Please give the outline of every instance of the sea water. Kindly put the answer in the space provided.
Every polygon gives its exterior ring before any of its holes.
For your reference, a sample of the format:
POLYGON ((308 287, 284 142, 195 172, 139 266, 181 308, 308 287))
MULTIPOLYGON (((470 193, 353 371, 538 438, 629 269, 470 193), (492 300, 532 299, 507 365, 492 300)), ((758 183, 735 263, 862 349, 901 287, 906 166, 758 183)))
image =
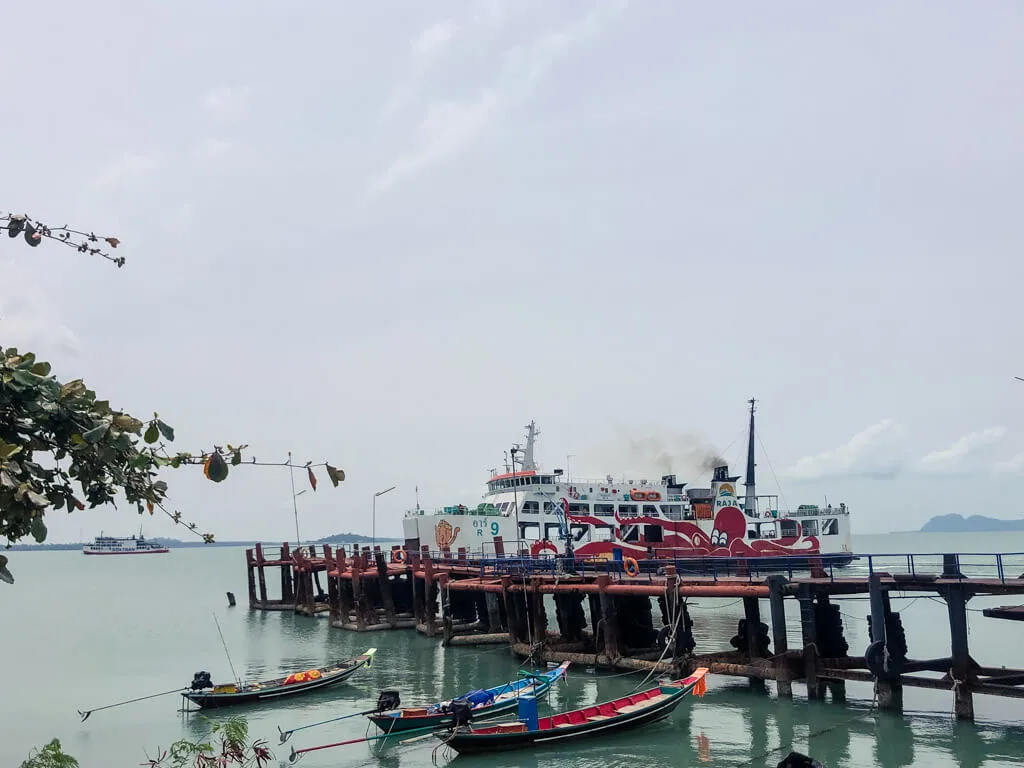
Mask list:
MULTIPOLYGON (((0 766, 17 766, 36 747, 56 737, 84 768, 139 765, 178 738, 202 739, 212 722, 234 712, 247 715, 252 737, 266 739, 278 759, 287 761, 290 750, 376 733, 362 717, 297 732, 284 747, 278 744, 278 727, 286 729, 373 707, 380 689, 399 689, 404 704, 428 703, 515 678, 522 665, 504 645, 447 649, 414 631, 355 633, 330 628, 325 618, 248 611, 244 549, 226 548, 173 549, 169 554, 131 557, 86 557, 77 551, 8 552, 17 583, 0 586, 3 680, 0 699, 0 766), (230 681, 233 675, 213 618, 217 616, 236 674, 247 679, 274 677, 378 648, 374 664, 338 687, 288 701, 187 716, 179 712, 185 701, 177 693, 98 712, 82 723, 76 711, 187 686, 197 670, 210 671, 215 681, 230 681), (238 596, 238 607, 227 607, 228 590, 238 596)), ((906 766, 1015 766, 1024 763, 1024 701, 975 695, 976 724, 953 721, 951 692, 906 688, 903 716, 874 710, 871 684, 849 682, 847 703, 808 701, 803 684, 793 683, 793 700, 777 699, 774 684, 750 684, 745 679, 709 676, 707 696, 686 701, 669 719, 633 732, 534 751, 456 758, 456 766, 521 766, 591 768, 602 766, 774 766, 790 749, 812 755, 831 767, 906 766)), ((300 764, 307 767, 379 765, 408 768, 444 763, 453 757, 430 735, 348 746, 306 754, 300 764)), ((982 665, 1024 667, 1024 624, 982 617, 983 606, 1024 603, 1024 597, 972 599, 969 617, 971 653, 982 665)), ((857 552, 1024 551, 1024 534, 920 534, 854 537, 857 552)), ((541 714, 625 695, 644 682, 644 675, 606 673, 577 665, 540 705, 541 714)), ((892 606, 902 614, 912 658, 949 655, 948 613, 942 600, 896 595, 892 606)), ((699 653, 727 649, 743 611, 741 600, 700 598, 689 601, 699 653)), ((852 656, 867 647, 866 599, 838 599, 852 656)), ((801 646, 796 603, 787 601, 790 648, 801 646)))

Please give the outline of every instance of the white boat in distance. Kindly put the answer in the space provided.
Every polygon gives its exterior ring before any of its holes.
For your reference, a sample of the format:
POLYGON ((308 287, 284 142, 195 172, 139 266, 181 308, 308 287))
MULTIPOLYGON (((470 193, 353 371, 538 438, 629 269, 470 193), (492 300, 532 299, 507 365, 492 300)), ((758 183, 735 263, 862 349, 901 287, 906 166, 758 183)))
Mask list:
POLYGON ((100 536, 96 537, 92 543, 83 545, 83 555, 131 555, 169 553, 169 548, 145 539, 142 535, 123 538, 102 536, 102 531, 100 536))

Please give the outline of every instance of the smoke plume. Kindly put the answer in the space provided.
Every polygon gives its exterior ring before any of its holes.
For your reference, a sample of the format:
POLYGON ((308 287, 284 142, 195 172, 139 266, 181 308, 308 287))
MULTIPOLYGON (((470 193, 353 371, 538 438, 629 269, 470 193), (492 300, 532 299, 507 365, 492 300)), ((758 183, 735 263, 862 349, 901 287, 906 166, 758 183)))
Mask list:
POLYGON ((616 478, 657 480, 665 474, 675 474, 678 481, 692 484, 707 480, 707 475, 716 467, 728 463, 719 450, 695 434, 661 431, 640 436, 619 430, 619 434, 605 444, 581 453, 573 466, 573 476, 596 478, 611 474, 616 478))

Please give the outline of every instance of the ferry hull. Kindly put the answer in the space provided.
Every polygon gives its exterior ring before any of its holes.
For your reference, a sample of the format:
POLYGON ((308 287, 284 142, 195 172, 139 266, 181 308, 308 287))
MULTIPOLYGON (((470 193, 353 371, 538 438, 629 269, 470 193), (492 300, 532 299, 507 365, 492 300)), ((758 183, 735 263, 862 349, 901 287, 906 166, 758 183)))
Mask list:
POLYGON ((155 554, 168 553, 169 548, 160 548, 156 549, 133 550, 121 551, 91 551, 87 549, 83 549, 83 554, 96 556, 133 555, 155 554))

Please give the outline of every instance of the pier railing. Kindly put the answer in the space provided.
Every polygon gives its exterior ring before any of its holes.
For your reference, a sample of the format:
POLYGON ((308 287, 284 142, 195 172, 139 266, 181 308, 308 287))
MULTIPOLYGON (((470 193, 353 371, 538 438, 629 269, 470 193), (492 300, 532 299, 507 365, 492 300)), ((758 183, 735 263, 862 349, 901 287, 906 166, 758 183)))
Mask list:
POLYGON ((511 555, 500 557, 492 555, 457 555, 451 552, 431 551, 428 556, 438 565, 458 565, 479 570, 480 577, 509 575, 515 577, 573 575, 585 576, 608 575, 614 580, 633 579, 664 574, 666 565, 673 565, 680 577, 760 581, 772 574, 787 574, 789 578, 813 576, 830 581, 865 577, 878 574, 900 580, 953 580, 982 579, 1001 583, 1024 583, 1024 553, 897 553, 863 554, 835 553, 811 555, 759 557, 662 557, 636 560, 637 575, 630 574, 625 560, 612 559, 572 558, 561 556, 528 557, 511 555))

